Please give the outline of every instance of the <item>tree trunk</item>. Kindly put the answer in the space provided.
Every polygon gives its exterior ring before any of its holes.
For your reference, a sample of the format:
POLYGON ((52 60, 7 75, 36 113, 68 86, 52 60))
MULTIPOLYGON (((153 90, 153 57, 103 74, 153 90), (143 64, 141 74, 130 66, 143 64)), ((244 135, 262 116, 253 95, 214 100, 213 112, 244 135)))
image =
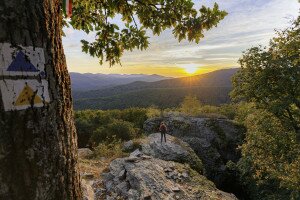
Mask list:
POLYGON ((80 180, 77 170, 77 138, 73 120, 73 113, 69 75, 67 71, 61 36, 62 30, 61 0, 0 0, 0 133, 0 200, 33 200, 37 199, 50 200, 66 200, 81 199, 80 180))

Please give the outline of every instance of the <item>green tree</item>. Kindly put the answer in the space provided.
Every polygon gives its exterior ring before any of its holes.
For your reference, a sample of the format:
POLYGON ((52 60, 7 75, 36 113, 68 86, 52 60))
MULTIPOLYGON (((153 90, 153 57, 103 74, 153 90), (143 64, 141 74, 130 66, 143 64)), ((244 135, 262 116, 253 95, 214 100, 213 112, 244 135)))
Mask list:
POLYGON ((92 110, 83 110, 85 111, 81 111, 75 112, 75 122, 78 138, 78 144, 79 148, 83 148, 87 146, 87 145, 91 145, 89 144, 90 136, 91 138, 93 132, 99 128, 105 126, 113 121, 113 118, 111 113, 107 111, 97 110, 98 111, 92 110))
POLYGON ((90 142, 95 146, 96 144, 96 146, 103 141, 110 142, 112 142, 114 138, 115 139, 124 141, 132 139, 137 135, 137 130, 132 123, 118 119, 115 119, 110 123, 105 126, 102 126, 93 131, 92 136, 91 134, 90 142))
POLYGON ((249 102, 253 102, 260 108, 266 109, 272 113, 285 123, 286 125, 292 127, 297 133, 299 141, 300 139, 300 47, 300 16, 293 24, 291 27, 283 31, 278 31, 277 36, 272 39, 268 48, 266 47, 254 47, 246 51, 239 61, 241 68, 233 78, 233 84, 234 88, 231 94, 234 100, 244 100, 249 102))
POLYGON ((243 179, 246 184, 253 199, 299 199, 300 189, 299 187, 300 183, 300 153, 299 149, 300 129, 300 37, 300 17, 294 21, 292 26, 282 31, 277 31, 277 36, 270 41, 269 47, 254 47, 246 51, 240 60, 241 68, 233 78, 233 84, 234 88, 231 94, 234 100, 242 101, 237 108, 237 112, 235 119, 246 126, 247 130, 245 142, 241 147, 242 153, 242 157, 238 164, 243 179))
MULTIPOLYGON (((73 117, 72 99, 70 88, 70 79, 67 68, 62 43, 63 18, 61 10, 62 0, 37 0, 33 1, 15 0, 0 0, 0 6, 0 47, 2 52, 8 50, 3 48, 12 48, 16 51, 30 49, 37 55, 39 49, 44 52, 45 73, 40 74, 40 76, 31 77, 26 74, 12 77, 1 74, 0 80, 8 79, 12 82, 19 80, 26 81, 31 80, 43 86, 41 97, 44 101, 40 107, 35 106, 33 101, 37 93, 27 94, 27 108, 20 110, 6 111, 4 102, 0 100, 0 199, 82 199, 81 195, 79 174, 77 173, 76 134, 73 117), (49 94, 49 101, 44 99, 46 93, 49 94), (47 82, 48 86, 42 85, 43 82, 47 82)), ((83 50, 100 58, 100 64, 104 60, 112 64, 118 63, 124 50, 143 49, 148 47, 147 28, 156 34, 167 28, 172 28, 175 37, 180 40, 185 39, 198 42, 203 36, 203 32, 215 26, 227 13, 219 10, 217 4, 212 8, 203 7, 198 11, 194 9, 192 0, 177 0, 171 1, 161 0, 74 0, 74 13, 70 23, 74 28, 82 30, 88 33, 92 31, 96 31, 96 40, 92 42, 83 41, 83 50), (116 15, 120 15, 125 27, 120 29, 111 19, 116 15)), ((8 53, 4 59, 14 59, 14 55, 8 53)), ((1 90, 0 98, 6 94, 1 90)), ((32 62, 29 58, 25 62, 32 62)))
POLYGON ((99 145, 97 144, 103 141, 104 143, 106 139, 110 140, 115 134, 117 140, 121 139, 124 140, 132 139, 132 137, 138 136, 135 134, 142 133, 143 124, 147 119, 147 110, 138 108, 129 108, 131 109, 117 110, 108 110, 104 111, 100 110, 89 110, 79 111, 75 112, 75 123, 77 131, 78 137, 78 146, 81 148, 85 147, 88 145, 94 144, 99 145), (120 126, 120 130, 117 130, 116 126, 120 126))
POLYGON ((242 153, 242 159, 240 160, 238 165, 243 179, 246 184, 253 199, 296 199, 300 198, 300 145, 296 141, 296 136, 295 131, 287 129, 277 117, 273 114, 264 110, 257 109, 247 116, 244 123, 247 128, 247 132, 245 142, 241 147, 242 153))
POLYGON ((95 31, 96 35, 95 41, 91 42, 82 39, 83 51, 99 58, 101 65, 105 60, 111 64, 120 63, 120 58, 125 50, 131 51, 135 48, 142 50, 147 48, 149 44, 148 37, 145 30, 151 30, 154 35, 159 35, 164 29, 172 29, 175 37, 180 41, 184 39, 191 41, 199 42, 204 36, 204 31, 210 29, 218 24, 227 14, 225 11, 220 10, 216 2, 212 8, 202 6, 198 12, 194 7, 193 0, 176 0, 172 1, 164 0, 107 0, 103 1, 95 0, 74 0, 74 14, 71 19, 70 25, 76 29, 83 30, 87 33, 95 31), (113 17, 120 15, 123 22, 122 26, 113 22, 113 17))
POLYGON ((189 95, 187 96, 186 96, 181 104, 180 111, 190 115, 195 115, 200 112, 199 111, 199 110, 201 106, 200 102, 197 98, 196 96, 189 95))

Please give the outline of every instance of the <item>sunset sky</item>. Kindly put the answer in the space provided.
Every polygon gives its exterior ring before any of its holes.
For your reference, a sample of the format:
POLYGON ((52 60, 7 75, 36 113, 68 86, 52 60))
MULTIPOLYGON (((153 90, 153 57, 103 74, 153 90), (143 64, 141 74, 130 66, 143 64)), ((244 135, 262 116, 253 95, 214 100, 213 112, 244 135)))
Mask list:
POLYGON ((216 69, 238 67, 237 60, 246 49, 259 44, 267 45, 270 38, 274 36, 274 29, 283 29, 287 27, 291 24, 291 20, 298 16, 300 5, 297 0, 194 0, 196 8, 200 8, 201 4, 211 5, 215 2, 219 3, 220 8, 225 10, 229 13, 225 18, 217 27, 205 33, 205 37, 199 44, 191 43, 184 41, 180 43, 174 38, 170 30, 165 31, 159 36, 154 36, 149 33, 151 46, 145 51, 140 51, 126 52, 121 60, 123 66, 116 65, 110 68, 107 64, 99 65, 98 59, 81 52, 81 45, 80 40, 85 39, 90 41, 96 36, 93 34, 86 35, 83 31, 76 31, 70 28, 65 29, 66 36, 63 40, 68 67, 70 72, 91 73, 103 73, 107 74, 111 73, 124 74, 161 74, 159 75, 178 77, 188 75, 188 72, 197 74, 211 71, 216 69))

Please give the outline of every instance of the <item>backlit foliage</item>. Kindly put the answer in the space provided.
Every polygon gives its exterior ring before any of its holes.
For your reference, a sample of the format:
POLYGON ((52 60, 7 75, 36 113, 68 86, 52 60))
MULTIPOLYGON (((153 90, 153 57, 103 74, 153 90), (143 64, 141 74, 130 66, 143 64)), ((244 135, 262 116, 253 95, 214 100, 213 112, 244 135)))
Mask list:
POLYGON ((201 105, 199 100, 198 100, 196 96, 188 95, 190 96, 186 96, 183 101, 180 107, 180 111, 186 114, 194 116, 195 115, 198 113, 201 105))
MULTIPOLYGON (((242 174, 244 179, 247 184, 258 187, 257 190, 258 196, 262 199, 270 198, 271 199, 282 199, 284 195, 285 198, 294 199, 300 198, 300 145, 296 141, 296 135, 295 131, 286 129, 278 118, 269 112, 262 110, 256 110, 255 112, 249 115, 246 119, 245 125, 247 129, 246 141, 242 146, 242 158, 239 163, 242 174), (251 179, 255 180, 255 184, 250 182, 251 179)), ((254 197, 255 191, 250 191, 254 197)))
POLYGON ((281 32, 277 32, 277 36, 272 39, 269 47, 254 47, 246 51, 240 60, 241 70, 234 76, 233 81, 234 89, 231 96, 236 100, 243 100, 256 103, 256 105, 271 112, 281 120, 288 126, 292 128, 297 132, 299 141, 300 139, 300 16, 293 24, 293 26, 281 32))
POLYGON ((203 6, 198 10, 194 9, 194 4, 192 0, 175 0, 171 1, 167 0, 74 0, 73 5, 73 15, 70 23, 75 29, 82 30, 88 33, 92 32, 96 33, 95 40, 91 42, 86 40, 82 40, 82 45, 83 51, 99 58, 101 64, 106 60, 111 66, 120 62, 120 58, 125 50, 132 50, 136 48, 142 50, 147 48, 149 44, 147 30, 149 30, 155 35, 159 35, 164 29, 172 29, 174 36, 180 41, 184 39, 198 43, 204 36, 204 31, 210 29, 218 24, 227 14, 225 11, 220 10, 216 2, 212 8, 203 6), (121 19, 123 24, 116 23, 116 18, 121 19))
POLYGON ((269 47, 254 47, 246 51, 240 60, 241 70, 233 77, 233 84, 234 88, 231 94, 234 100, 243 101, 248 102, 239 104, 235 118, 239 122, 244 124, 247 129, 245 142, 241 147, 242 153, 242 157, 238 164, 241 176, 245 184, 252 199, 300 199, 300 103, 300 16, 289 29, 282 31, 278 31, 276 36, 270 42, 269 47))

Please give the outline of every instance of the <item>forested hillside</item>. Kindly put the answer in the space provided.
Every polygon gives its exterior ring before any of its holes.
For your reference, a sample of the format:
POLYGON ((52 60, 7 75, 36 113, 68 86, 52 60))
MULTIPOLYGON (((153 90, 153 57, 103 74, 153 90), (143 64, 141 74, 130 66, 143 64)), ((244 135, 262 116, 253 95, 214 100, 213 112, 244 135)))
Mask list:
POLYGON ((75 91, 85 91, 102 89, 119 85, 127 84, 138 81, 142 81, 151 82, 158 81, 170 78, 154 74, 153 75, 137 74, 128 74, 130 75, 122 74, 105 74, 79 73, 71 72, 70 74, 72 85, 72 90, 75 91))
POLYGON ((130 107, 144 107, 155 106, 163 108, 177 107, 186 95, 194 95, 202 102, 206 104, 218 105, 230 102, 229 93, 231 90, 231 76, 236 73, 238 69, 224 69, 200 75, 188 77, 171 79, 153 82, 143 82, 141 81, 119 86, 98 90, 92 90, 84 92, 74 92, 73 96, 75 100, 74 105, 75 109, 122 109, 130 107))

